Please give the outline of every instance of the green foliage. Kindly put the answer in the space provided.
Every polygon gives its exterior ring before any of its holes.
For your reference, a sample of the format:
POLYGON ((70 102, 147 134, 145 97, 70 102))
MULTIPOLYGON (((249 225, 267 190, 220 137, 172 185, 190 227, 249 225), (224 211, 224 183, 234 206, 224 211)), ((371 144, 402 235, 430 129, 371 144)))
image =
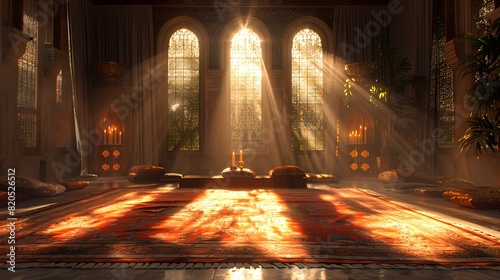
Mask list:
POLYGON ((410 74, 412 70, 412 66, 408 58, 401 58, 396 56, 397 52, 396 48, 386 43, 379 45, 379 49, 380 61, 374 65, 378 71, 378 78, 374 79, 364 79, 348 78, 344 84, 344 103, 348 108, 350 102, 355 98, 354 87, 356 85, 370 93, 372 97, 384 102, 389 110, 394 114, 396 121, 401 125, 405 125, 411 128, 414 127, 413 120, 413 109, 415 105, 414 99, 405 97, 405 93, 409 86, 418 90, 425 90, 427 82, 425 76, 416 75, 410 74), (384 67, 387 67, 388 73, 385 78, 381 73, 384 67))
POLYGON ((460 140, 460 146, 462 151, 467 151, 471 146, 475 146, 475 153, 480 155, 482 151, 495 153, 494 147, 499 145, 500 131, 500 21, 497 21, 490 25, 486 25, 484 30, 479 35, 471 35, 468 38, 474 53, 467 55, 460 66, 462 75, 474 75, 475 81, 469 89, 466 95, 466 103, 471 112, 467 130, 464 135, 460 140))
POLYGON ((500 135, 500 126, 498 125, 500 122, 500 110, 497 110, 496 117, 494 118, 489 118, 485 116, 473 116, 468 122, 469 127, 464 135, 461 139, 460 146, 462 151, 467 150, 472 146, 475 146, 475 150, 476 154, 481 154, 482 150, 487 151, 491 150, 495 154, 495 146, 498 146, 498 135, 500 135))

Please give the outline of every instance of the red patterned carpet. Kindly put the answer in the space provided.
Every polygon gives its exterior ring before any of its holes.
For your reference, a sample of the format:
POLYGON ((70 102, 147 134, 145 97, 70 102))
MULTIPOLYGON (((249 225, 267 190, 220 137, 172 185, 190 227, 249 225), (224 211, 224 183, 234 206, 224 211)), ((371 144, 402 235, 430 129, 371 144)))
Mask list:
MULTIPOLYGON (((16 253, 18 262, 258 262, 386 263, 461 265, 500 265, 500 242, 495 239, 431 218, 356 189, 336 189, 328 190, 306 189, 245 190, 180 189, 162 187, 154 188, 119 189, 90 198, 26 216, 17 220, 16 253)), ((2 232, 6 229, 6 225, 2 225, 2 232)))

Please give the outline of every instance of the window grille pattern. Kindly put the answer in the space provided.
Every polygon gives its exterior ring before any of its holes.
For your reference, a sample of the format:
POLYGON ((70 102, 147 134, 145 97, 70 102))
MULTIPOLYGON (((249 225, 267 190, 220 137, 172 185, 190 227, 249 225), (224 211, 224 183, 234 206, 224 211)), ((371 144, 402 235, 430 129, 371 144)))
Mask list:
POLYGON ((296 151, 301 150, 324 150, 324 145, 323 90, 323 52, 321 39, 318 34, 307 28, 300 31, 294 36, 292 44, 292 104, 292 149, 296 151))
POLYGON ((168 118, 167 141, 167 147, 169 151, 188 150, 200 150, 200 82, 199 73, 200 69, 199 46, 199 42, 197 36, 190 30, 183 28, 174 32, 169 41, 168 56, 168 118))
MULTIPOLYGON (((442 13, 444 7, 437 7, 437 14, 434 18, 433 29, 431 64, 431 78, 430 109, 430 130, 439 129, 442 136, 437 139, 439 147, 443 148, 454 147, 455 141, 455 115, 453 85, 453 73, 446 60, 444 54, 443 47, 446 42, 445 27, 445 22, 442 13)), ((444 2, 438 4, 443 6, 444 2)))
POLYGON ((490 22, 484 16, 495 9, 495 5, 494 0, 471 0, 471 8, 472 24, 471 29, 473 34, 479 35, 485 28, 490 22))
POLYGON ((72 108, 71 99, 71 95, 67 92, 64 91, 64 88, 68 88, 66 78, 69 71, 68 67, 65 66, 64 72, 62 68, 56 77, 56 92, 55 99, 54 126, 52 132, 54 137, 55 147, 65 147, 70 146, 71 141, 70 137, 71 133, 71 123, 72 119, 71 112, 72 108))
POLYGON ((38 23, 35 17, 37 1, 24 0, 23 23, 23 32, 33 38, 27 43, 25 53, 18 59, 18 82, 17 105, 17 138, 19 146, 28 147, 37 147, 37 130, 38 124, 36 82, 37 76, 36 72, 37 66, 37 57, 38 53, 37 49, 38 35, 38 23))
POLYGON ((243 29, 234 35, 231 42, 230 57, 231 76, 230 81, 230 113, 231 135, 231 150, 248 149, 258 149, 263 145, 261 137, 262 123, 262 53, 260 40, 257 34, 248 29, 243 29))

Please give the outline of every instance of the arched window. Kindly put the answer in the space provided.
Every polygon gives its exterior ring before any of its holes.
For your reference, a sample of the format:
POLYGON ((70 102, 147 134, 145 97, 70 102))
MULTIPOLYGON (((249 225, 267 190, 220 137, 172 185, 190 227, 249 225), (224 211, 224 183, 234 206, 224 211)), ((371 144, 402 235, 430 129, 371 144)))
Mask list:
POLYGON ((230 92, 230 113, 231 135, 231 149, 256 149, 262 146, 261 132, 262 128, 262 51, 259 36, 254 32, 248 29, 243 29, 234 35, 231 41, 230 56, 230 92))
POLYGON ((17 104, 17 138, 20 146, 28 148, 34 148, 38 146, 38 141, 37 137, 38 133, 37 92, 36 84, 37 78, 37 61, 38 53, 37 49, 38 45, 38 22, 35 16, 37 9, 37 1, 32 1, 24 0, 23 7, 23 32, 33 38, 27 43, 25 53, 18 59, 18 81, 17 104))
POLYGON ((292 41, 291 59, 292 63, 291 75, 292 93, 292 148, 294 151, 305 150, 324 150, 324 142, 323 83, 323 50, 320 36, 315 32, 309 28, 305 28, 296 33, 292 41))
POLYGON ((167 141, 168 151, 189 150, 199 150, 200 148, 200 55, 199 41, 197 37, 192 31, 182 28, 174 32, 170 38, 168 48, 168 120, 167 141))

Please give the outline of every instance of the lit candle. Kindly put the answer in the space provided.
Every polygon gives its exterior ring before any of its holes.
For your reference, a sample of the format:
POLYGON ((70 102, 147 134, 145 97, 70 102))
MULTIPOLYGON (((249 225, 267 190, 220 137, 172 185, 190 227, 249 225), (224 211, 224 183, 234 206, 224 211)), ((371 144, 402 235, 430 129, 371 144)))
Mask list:
POLYGON ((119 135, 119 140, 118 144, 121 144, 122 142, 122 133, 120 130, 119 135))
POLYGON ((117 142, 117 141, 116 126, 115 128, 114 126, 113 131, 113 135, 114 133, 113 138, 113 144, 116 144, 117 142))
POLYGON ((103 144, 107 144, 107 131, 108 130, 104 129, 104 137, 103 144))
POLYGON ((112 131, 110 128, 108 131, 109 135, 108 140, 108 144, 113 144, 111 143, 112 141, 112 131))
POLYGON ((243 153, 241 149, 240 152, 240 161, 243 161, 243 153))
POLYGON ((233 166, 237 165, 235 163, 235 153, 233 150, 232 155, 232 160, 231 165, 233 166))
POLYGON ((367 128, 365 125, 364 129, 365 133, 364 131, 364 144, 367 144, 367 128))

